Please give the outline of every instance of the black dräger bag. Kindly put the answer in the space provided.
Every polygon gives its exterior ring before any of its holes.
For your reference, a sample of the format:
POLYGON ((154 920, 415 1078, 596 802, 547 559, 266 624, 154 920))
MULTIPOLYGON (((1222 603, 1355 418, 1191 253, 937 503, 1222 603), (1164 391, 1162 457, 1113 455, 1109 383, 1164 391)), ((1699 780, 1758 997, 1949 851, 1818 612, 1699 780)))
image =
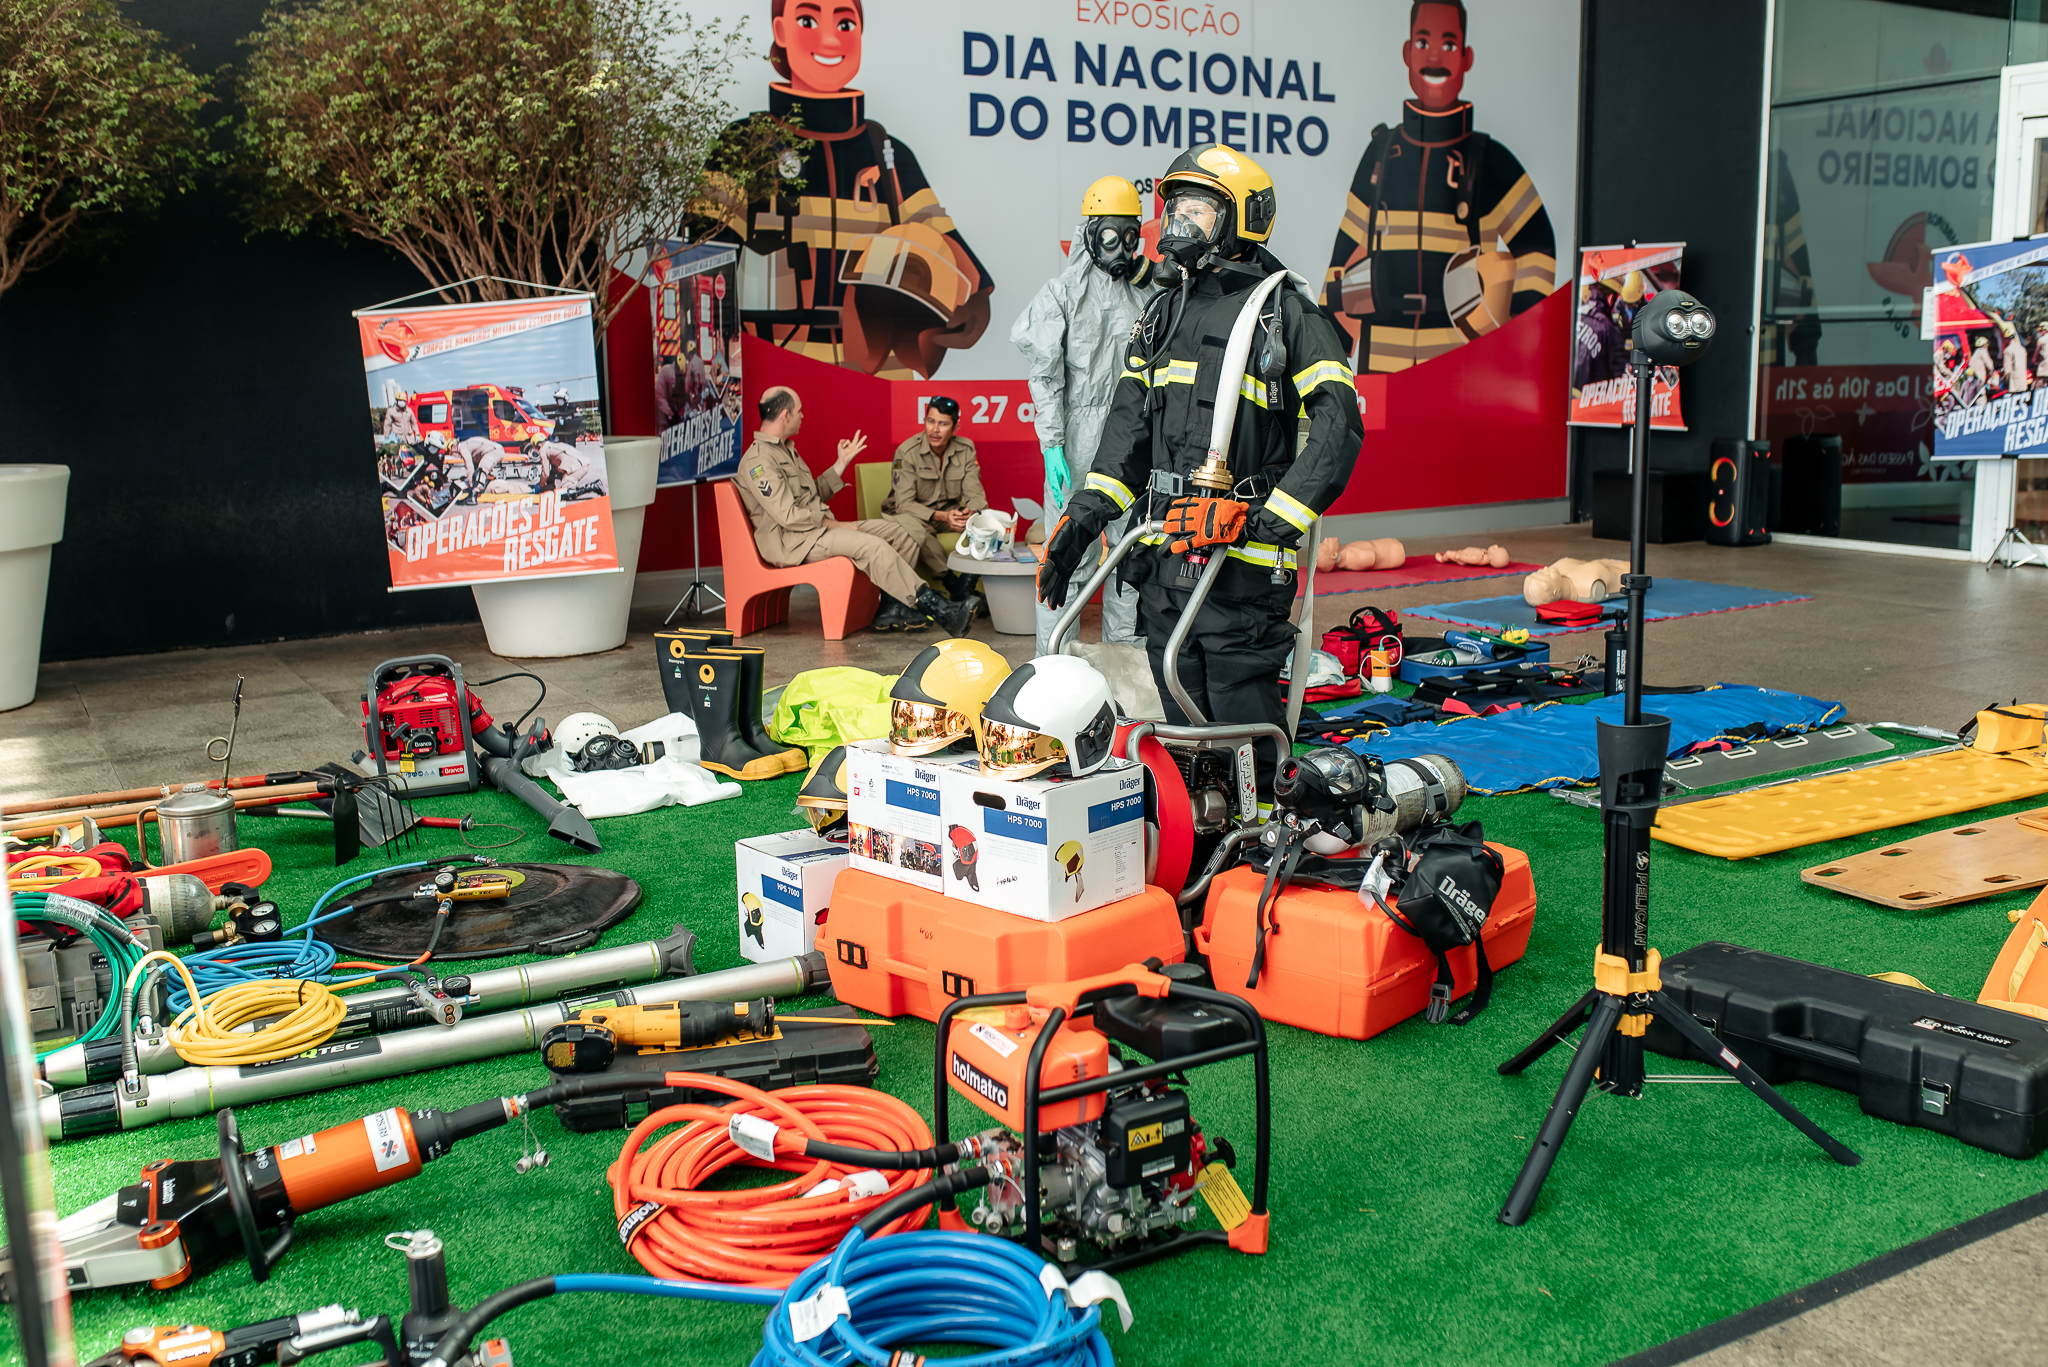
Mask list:
POLYGON ((1503 881, 1504 869, 1500 854, 1484 844, 1481 823, 1474 821, 1458 826, 1443 824, 1426 827, 1409 840, 1405 864, 1389 869, 1396 905, 1391 905, 1373 888, 1363 889, 1396 925, 1416 936, 1437 959, 1438 973, 1431 990, 1427 1018, 1432 1025, 1444 1022, 1452 1000, 1454 980, 1448 957, 1449 950, 1469 944, 1475 947, 1478 975, 1470 1003, 1450 1023, 1466 1025, 1485 1009, 1490 999, 1493 975, 1480 934, 1503 881))

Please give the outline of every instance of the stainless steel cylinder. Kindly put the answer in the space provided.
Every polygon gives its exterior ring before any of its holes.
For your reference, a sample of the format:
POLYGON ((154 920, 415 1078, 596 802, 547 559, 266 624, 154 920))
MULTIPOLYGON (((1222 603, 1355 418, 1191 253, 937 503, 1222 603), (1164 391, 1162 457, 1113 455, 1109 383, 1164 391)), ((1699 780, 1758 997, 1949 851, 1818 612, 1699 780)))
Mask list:
MULTIPOLYGON (((586 993, 609 987, 693 974, 694 933, 679 924, 668 937, 469 974, 464 996, 476 998, 463 1009, 477 1016, 573 992, 586 993)), ((340 1040, 428 1024, 426 1012, 414 1003, 410 990, 402 986, 347 993, 342 999, 347 1013, 332 1039, 340 1040)), ((44 1078, 60 1091, 118 1077, 119 1040, 109 1039, 89 1044, 74 1044, 58 1050, 42 1060, 44 1078)), ((146 1075, 165 1074, 185 1066, 160 1031, 136 1038, 138 1069, 146 1075)))
POLYGON ((163 864, 177 864, 239 849, 235 821, 236 808, 233 796, 226 792, 199 789, 179 792, 156 804, 163 864))
MULTIPOLYGON (((150 1125, 168 1119, 202 1115, 221 1109, 537 1049, 541 1035, 583 1004, 573 1000, 464 1020, 452 1027, 433 1026, 327 1043, 303 1056, 265 1065, 192 1067, 144 1080, 133 1096, 117 1081, 60 1093, 41 1099, 43 1132, 53 1140, 150 1125)), ((829 991, 829 975, 823 954, 813 953, 609 992, 589 1005, 653 1004, 689 1000, 728 1002, 829 991)))

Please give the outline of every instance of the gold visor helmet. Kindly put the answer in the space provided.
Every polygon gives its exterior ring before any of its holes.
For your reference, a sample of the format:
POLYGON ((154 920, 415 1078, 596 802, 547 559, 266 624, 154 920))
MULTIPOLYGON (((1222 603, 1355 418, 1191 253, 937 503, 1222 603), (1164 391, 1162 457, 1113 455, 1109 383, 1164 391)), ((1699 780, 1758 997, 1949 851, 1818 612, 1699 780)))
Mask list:
POLYGON ((982 772, 999 779, 1012 780, 1040 776, 1056 778, 1081 777, 1095 771, 1111 756, 1117 716, 1106 680, 1096 668, 1076 656, 1055 655, 1038 658, 1013 671, 982 708, 983 729, 979 749, 982 772))
POLYGON ((966 638, 951 638, 921 650, 891 688, 891 752, 905 757, 933 754, 963 740, 978 742, 981 733, 983 704, 1010 674, 1009 663, 985 643, 966 638))

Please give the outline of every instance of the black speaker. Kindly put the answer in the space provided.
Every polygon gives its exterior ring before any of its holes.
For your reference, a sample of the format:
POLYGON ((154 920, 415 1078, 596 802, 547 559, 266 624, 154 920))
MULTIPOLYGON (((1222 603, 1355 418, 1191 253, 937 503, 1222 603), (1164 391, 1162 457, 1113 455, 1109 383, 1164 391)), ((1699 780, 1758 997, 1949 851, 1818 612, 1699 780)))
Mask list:
POLYGON ((1762 545, 1772 540, 1766 527, 1773 467, 1768 459, 1768 443, 1731 439, 1716 439, 1711 444, 1710 489, 1704 538, 1710 544, 1729 546, 1762 545))
POLYGON ((1811 434, 1786 438, 1781 447, 1783 489, 1780 531, 1838 538, 1841 530, 1843 438, 1835 434, 1811 434))

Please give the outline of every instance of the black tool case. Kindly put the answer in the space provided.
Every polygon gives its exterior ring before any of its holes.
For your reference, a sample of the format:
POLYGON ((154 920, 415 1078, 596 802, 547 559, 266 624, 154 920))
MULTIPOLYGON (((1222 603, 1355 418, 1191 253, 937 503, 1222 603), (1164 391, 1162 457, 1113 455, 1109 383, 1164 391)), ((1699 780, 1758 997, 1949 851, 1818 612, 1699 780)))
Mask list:
MULTIPOLYGON (((807 1083, 871 1086, 879 1071, 871 1036, 852 1006, 833 1005, 803 1009, 805 1017, 845 1017, 846 1026, 793 1024, 778 1027, 781 1037, 769 1040, 748 1039, 677 1051, 633 1053, 622 1050, 604 1076, 643 1072, 649 1074, 649 1089, 562 1102, 554 1108, 563 1127, 576 1132, 628 1128, 652 1110, 671 1105, 697 1103, 724 1105, 730 1098, 721 1093, 660 1085, 663 1072, 681 1071, 711 1074, 769 1091, 807 1083)), ((557 1072, 557 1081, 593 1075, 557 1072)))
MULTIPOLYGON (((1708 942, 1662 961, 1663 990, 1771 1082, 1810 1081, 1856 1094, 1864 1113, 1901 1124, 1926 1128, 2015 1159, 2030 1159, 2048 1145, 2048 1022, 1969 1001, 1721 942, 1708 942)), ((1644 1043, 1670 1057, 1703 1057, 1653 1016, 1644 1043)))

